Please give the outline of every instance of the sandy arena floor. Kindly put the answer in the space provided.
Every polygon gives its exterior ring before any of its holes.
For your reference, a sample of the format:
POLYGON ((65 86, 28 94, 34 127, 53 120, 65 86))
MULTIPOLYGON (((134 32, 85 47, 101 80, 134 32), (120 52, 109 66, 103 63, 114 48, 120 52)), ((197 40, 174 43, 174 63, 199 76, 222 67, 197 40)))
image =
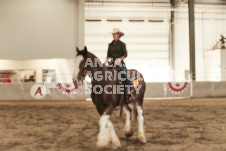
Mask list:
MULTIPOLYGON (((99 117, 92 102, 78 101, 56 102, 46 101, 40 102, 0 102, 0 151, 4 151, 8 150, 15 151, 40 151, 44 150, 57 151, 79 151, 96 150, 95 146, 99 127, 98 124, 99 117)), ((119 111, 114 112, 112 118, 113 124, 121 142, 122 147, 117 150, 124 151, 142 150, 147 151, 226 151, 226 98, 208 99, 194 99, 172 100, 145 100, 144 107, 145 128, 147 140, 147 144, 143 145, 136 141, 137 127, 137 123, 133 118, 132 123, 134 132, 134 136, 128 139, 125 138, 123 130, 125 115, 120 119, 119 115, 119 111)))

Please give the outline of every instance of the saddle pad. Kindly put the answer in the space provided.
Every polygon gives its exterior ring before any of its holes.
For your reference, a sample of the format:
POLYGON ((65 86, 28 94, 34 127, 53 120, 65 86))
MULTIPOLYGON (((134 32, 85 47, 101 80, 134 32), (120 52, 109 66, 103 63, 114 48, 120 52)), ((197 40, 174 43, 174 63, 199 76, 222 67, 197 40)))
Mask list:
POLYGON ((134 81, 133 79, 133 84, 135 87, 139 86, 139 82, 136 78, 134 81))

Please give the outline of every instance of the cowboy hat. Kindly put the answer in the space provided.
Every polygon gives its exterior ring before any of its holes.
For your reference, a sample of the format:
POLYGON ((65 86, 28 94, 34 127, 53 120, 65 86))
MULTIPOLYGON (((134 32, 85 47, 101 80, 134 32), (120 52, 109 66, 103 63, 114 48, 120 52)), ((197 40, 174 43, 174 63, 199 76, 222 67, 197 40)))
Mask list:
POLYGON ((117 28, 113 28, 113 30, 111 34, 117 33, 121 35, 122 36, 124 36, 124 33, 119 30, 121 29, 117 28))

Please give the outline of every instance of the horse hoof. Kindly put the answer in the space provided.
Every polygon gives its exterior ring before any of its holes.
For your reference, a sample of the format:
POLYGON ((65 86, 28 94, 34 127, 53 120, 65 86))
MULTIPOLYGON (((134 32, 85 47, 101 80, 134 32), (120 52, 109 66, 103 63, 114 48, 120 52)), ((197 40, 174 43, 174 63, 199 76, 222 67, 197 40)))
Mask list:
POLYGON ((117 149, 121 147, 120 141, 115 141, 117 142, 112 142, 111 148, 113 149, 117 149))
POLYGON ((96 145, 97 150, 105 150, 110 148, 110 142, 108 141, 104 142, 106 141, 98 141, 96 145))
POLYGON ((99 151, 103 151, 107 149, 110 149, 110 145, 96 145, 97 150, 99 151))
POLYGON ((139 141, 140 142, 144 144, 148 141, 146 139, 143 135, 143 138, 142 136, 138 136, 137 138, 139 141))
POLYGON ((127 138, 128 138, 132 136, 133 136, 133 132, 132 127, 130 130, 125 132, 126 139, 127 138))

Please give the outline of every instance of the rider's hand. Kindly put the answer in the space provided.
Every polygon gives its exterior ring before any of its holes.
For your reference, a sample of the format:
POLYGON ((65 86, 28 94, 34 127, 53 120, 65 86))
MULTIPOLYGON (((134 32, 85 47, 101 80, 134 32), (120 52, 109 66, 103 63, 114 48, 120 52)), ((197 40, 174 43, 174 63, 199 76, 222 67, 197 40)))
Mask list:
POLYGON ((109 66, 109 63, 107 62, 103 63, 106 65, 104 66, 109 66))
POLYGON ((121 63, 121 59, 119 58, 116 60, 115 61, 116 65, 119 65, 121 63))

